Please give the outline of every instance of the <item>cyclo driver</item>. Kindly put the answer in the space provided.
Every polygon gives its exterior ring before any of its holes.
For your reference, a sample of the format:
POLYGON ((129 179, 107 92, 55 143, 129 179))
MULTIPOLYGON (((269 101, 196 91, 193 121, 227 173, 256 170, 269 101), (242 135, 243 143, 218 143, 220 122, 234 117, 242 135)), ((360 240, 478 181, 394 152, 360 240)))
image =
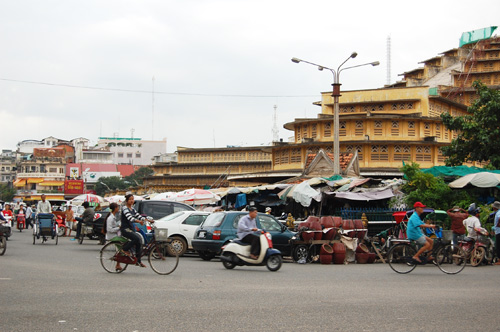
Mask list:
MULTIPOLYGON (((416 202, 414 205, 415 212, 413 213, 408 221, 407 228, 407 236, 409 240, 415 241, 418 245, 422 246, 413 257, 414 260, 422 264, 420 257, 424 252, 432 250, 433 246, 433 240, 423 234, 422 228, 435 228, 435 225, 423 223, 420 217, 424 211, 425 206, 420 202, 416 202)), ((434 259, 432 256, 427 259, 431 261, 434 259)))
POLYGON ((142 216, 133 208, 134 202, 134 197, 131 193, 125 196, 125 201, 126 205, 122 207, 121 219, 121 223, 120 230, 123 237, 130 239, 131 240, 122 247, 122 251, 126 256, 133 257, 129 251, 132 246, 136 247, 135 248, 137 261, 136 265, 142 267, 146 268, 146 265, 141 262, 142 244, 140 239, 140 235, 135 232, 135 228, 133 224, 135 222, 139 223, 143 226, 146 218, 142 216))

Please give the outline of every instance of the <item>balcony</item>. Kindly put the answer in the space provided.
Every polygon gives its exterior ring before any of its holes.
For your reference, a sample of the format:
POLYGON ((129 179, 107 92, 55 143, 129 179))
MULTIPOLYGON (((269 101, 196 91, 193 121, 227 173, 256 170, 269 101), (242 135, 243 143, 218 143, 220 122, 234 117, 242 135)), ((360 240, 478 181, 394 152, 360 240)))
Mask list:
POLYGON ((17 176, 18 179, 27 178, 59 178, 62 180, 64 180, 65 176, 65 174, 61 173, 55 173, 33 172, 29 172, 27 173, 18 173, 17 176))

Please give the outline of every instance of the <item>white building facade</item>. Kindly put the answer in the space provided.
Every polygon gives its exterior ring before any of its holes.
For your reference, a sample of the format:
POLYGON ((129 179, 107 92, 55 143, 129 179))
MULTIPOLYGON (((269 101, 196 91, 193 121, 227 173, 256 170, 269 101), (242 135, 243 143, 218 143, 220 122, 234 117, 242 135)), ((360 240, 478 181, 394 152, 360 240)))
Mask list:
POLYGON ((125 164, 145 166, 151 165, 155 156, 167 153, 166 152, 167 143, 166 139, 159 141, 143 140, 140 138, 131 138, 109 137, 100 137, 97 146, 99 148, 107 148, 112 154, 112 159, 115 164, 125 164))

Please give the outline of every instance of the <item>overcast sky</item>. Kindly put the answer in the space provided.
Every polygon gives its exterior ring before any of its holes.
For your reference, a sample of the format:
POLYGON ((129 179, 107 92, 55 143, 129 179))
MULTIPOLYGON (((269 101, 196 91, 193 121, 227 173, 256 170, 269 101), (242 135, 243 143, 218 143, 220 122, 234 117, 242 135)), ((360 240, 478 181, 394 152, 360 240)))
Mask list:
POLYGON ((149 140, 167 138, 167 152, 174 152, 178 146, 201 147, 269 144, 272 140, 273 114, 276 105, 279 134, 285 141, 293 134, 283 128, 283 124, 301 117, 315 117, 320 108, 311 104, 320 99, 320 92, 330 90, 331 74, 306 64, 294 64, 289 59, 296 57, 335 68, 355 50, 358 58, 348 60, 348 66, 379 60, 381 65, 377 67, 366 66, 342 72, 340 79, 344 90, 381 88, 387 81, 387 37, 391 35, 391 83, 400 80, 398 74, 420 67, 420 62, 457 47, 462 32, 500 24, 500 1, 375 1, 219 0, 148 1, 104 0, 73 1, 69 0, 18 0, 0 2, 0 149, 14 149, 19 141, 53 136, 68 140, 78 137, 87 137, 95 144, 99 136, 130 137, 133 128, 135 137, 149 140))

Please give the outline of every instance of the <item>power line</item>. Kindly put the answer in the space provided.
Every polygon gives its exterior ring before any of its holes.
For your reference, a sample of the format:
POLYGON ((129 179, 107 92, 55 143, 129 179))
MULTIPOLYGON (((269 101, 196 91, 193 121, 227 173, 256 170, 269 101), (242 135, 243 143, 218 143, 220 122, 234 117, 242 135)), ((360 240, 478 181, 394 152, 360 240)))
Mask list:
MULTIPOLYGON (((154 94, 174 95, 183 96, 219 97, 247 98, 313 98, 318 96, 316 95, 250 95, 228 94, 213 94, 191 93, 176 92, 154 91, 154 94)), ((137 93, 145 93, 150 94, 153 92, 150 90, 135 90, 131 89, 109 88, 87 86, 66 84, 51 83, 47 82, 32 81, 20 80, 4 78, 0 78, 0 81, 12 82, 29 84, 44 85, 58 87, 72 88, 85 89, 105 91, 124 92, 137 93)))

